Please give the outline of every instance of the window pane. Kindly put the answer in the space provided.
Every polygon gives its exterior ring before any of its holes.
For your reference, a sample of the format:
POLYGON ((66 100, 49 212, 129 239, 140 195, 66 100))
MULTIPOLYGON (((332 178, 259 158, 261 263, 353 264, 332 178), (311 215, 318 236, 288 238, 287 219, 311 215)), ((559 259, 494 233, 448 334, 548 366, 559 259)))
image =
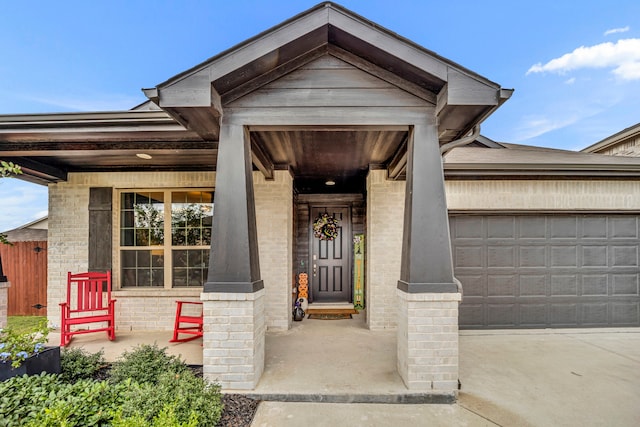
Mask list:
POLYGON ((201 246, 210 244, 210 230, 212 222, 213 212, 213 192, 192 191, 190 192, 176 192, 172 193, 172 203, 171 207, 172 217, 172 245, 177 246, 201 246))
POLYGON ((122 287, 164 287, 164 258, 162 250, 153 251, 145 250, 122 250, 121 255, 122 275, 121 279, 122 287))
POLYGON ((172 251, 173 265, 172 271, 174 287, 184 286, 193 287, 201 287, 206 280, 208 272, 209 253, 209 249, 199 250, 176 250, 172 251))
POLYGON ((121 198, 121 246, 155 246, 164 244, 164 193, 160 192, 132 192, 130 193, 122 193, 121 198))

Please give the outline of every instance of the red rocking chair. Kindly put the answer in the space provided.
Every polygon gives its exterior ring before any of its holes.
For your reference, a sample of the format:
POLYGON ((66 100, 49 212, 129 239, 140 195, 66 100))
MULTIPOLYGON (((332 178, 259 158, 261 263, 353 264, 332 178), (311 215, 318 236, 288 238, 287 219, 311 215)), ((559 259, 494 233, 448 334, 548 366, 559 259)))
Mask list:
POLYGON ((186 342, 203 336, 203 319, 202 308, 200 310, 198 315, 186 315, 182 313, 183 305, 186 304, 190 304, 202 306, 202 302, 180 301, 176 301, 177 305, 176 313, 173 336, 169 342, 186 342), (179 338, 179 334, 183 334, 194 335, 187 338, 179 338))
POLYGON ((106 331, 110 341, 115 339, 115 304, 116 300, 111 298, 111 271, 104 272, 90 272, 74 274, 68 273, 67 291, 66 302, 60 303, 62 315, 61 328, 61 346, 66 346, 71 342, 72 335, 106 331), (94 323, 103 323, 106 322, 106 326, 93 329, 81 329, 71 330, 72 326, 94 323))

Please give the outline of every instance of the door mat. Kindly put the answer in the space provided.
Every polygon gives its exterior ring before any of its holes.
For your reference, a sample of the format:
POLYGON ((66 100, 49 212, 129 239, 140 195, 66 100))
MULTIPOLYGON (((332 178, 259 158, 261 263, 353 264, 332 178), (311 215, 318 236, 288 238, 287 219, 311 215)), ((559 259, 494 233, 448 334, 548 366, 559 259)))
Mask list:
POLYGON ((308 319, 329 320, 336 320, 351 319, 352 315, 348 313, 337 313, 333 314, 329 313, 312 313, 308 315, 308 319))

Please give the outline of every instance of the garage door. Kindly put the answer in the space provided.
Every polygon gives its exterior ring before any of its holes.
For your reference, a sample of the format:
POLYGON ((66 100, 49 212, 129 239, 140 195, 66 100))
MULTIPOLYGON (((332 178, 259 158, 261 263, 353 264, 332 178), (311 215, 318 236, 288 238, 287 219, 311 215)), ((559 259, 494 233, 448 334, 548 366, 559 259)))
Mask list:
POLYGON ((514 215, 498 216, 452 215, 450 219, 455 276, 463 283, 464 294, 460 310, 460 328, 531 328, 556 327, 640 326, 639 265, 639 249, 640 215, 514 215))

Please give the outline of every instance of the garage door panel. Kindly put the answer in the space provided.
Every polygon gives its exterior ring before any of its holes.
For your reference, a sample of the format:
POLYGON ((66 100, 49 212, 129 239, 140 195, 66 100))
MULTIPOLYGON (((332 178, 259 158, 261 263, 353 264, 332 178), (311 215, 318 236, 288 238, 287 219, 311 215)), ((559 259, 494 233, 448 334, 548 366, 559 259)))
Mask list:
POLYGON ((586 326, 606 326, 609 322, 609 304, 605 302, 599 303, 586 303, 581 305, 581 325, 586 326))
POLYGON ((556 267, 577 267, 577 248, 575 244, 570 246, 569 245, 563 246, 551 246, 551 258, 550 262, 551 266, 556 267))
POLYGON ((487 275, 487 297, 515 297, 517 294, 517 275, 487 275))
POLYGON ((611 295, 620 296, 638 296, 638 283, 639 279, 638 274, 613 274, 613 283, 611 291, 611 295))
POLYGON ((550 291, 551 296, 569 296, 574 297, 578 295, 577 275, 551 275, 551 286, 550 291))
POLYGON ((519 249, 519 266, 522 267, 536 268, 540 268, 544 269, 546 266, 546 246, 521 246, 519 249))
POLYGON ((578 215, 493 215, 473 216, 471 221, 460 215, 451 216, 451 224, 455 274, 463 284, 464 293, 461 307, 460 326, 478 328, 513 328, 603 326, 640 326, 640 255, 638 238, 640 221, 638 215, 578 215))
POLYGON ((546 229, 547 229, 545 217, 530 217, 524 221, 523 218, 525 217, 516 217, 518 222, 519 238, 530 239, 538 239, 543 240, 547 238, 546 229))
POLYGON ((583 274, 581 278, 581 294, 584 296, 606 296, 609 294, 608 287, 608 282, 609 276, 605 274, 583 274))
POLYGON ((632 217, 612 217, 611 220, 611 234, 612 238, 634 239, 638 239, 638 218, 632 217))
POLYGON ((459 314, 459 323, 466 325, 467 328, 482 328, 486 327, 486 322, 484 314, 485 308, 485 304, 476 304, 470 303, 460 307, 459 314))
POLYGON ((581 266, 587 268, 592 267, 596 268, 607 267, 608 263, 608 246, 600 245, 584 245, 581 247, 582 255, 582 259, 581 266))
POLYGON ((470 216, 466 217, 460 217, 455 221, 455 225, 452 227, 454 238, 459 239, 482 239, 484 234, 483 232, 484 222, 483 217, 470 216))
POLYGON ((457 246, 454 251, 454 255, 456 264, 460 269, 469 268, 474 268, 483 267, 484 265, 483 261, 484 257, 484 247, 480 246, 457 246))
POLYGON ((608 221, 607 217, 603 216, 590 217, 584 216, 586 217, 582 217, 582 232, 581 234, 582 238, 593 239, 606 239, 609 234, 608 229, 608 221))
POLYGON ((517 255, 516 247, 511 245, 503 246, 497 246, 489 245, 487 248, 487 268, 510 268, 512 269, 516 267, 516 253, 517 255))
POLYGON ((565 239, 567 238, 574 239, 577 237, 578 222, 576 217, 549 217, 550 227, 550 239, 565 239))
POLYGON ((516 239, 516 222, 515 217, 511 216, 503 217, 497 216, 495 217, 489 217, 487 221, 487 237, 490 239, 516 239))
POLYGON ((509 328, 517 326, 517 314, 516 305, 513 303, 509 303, 505 304, 487 304, 487 323, 489 327, 498 328, 509 328))
POLYGON ((551 303, 549 311, 549 323, 561 327, 569 327, 578 326, 578 305, 575 303, 551 303))
POLYGON ((631 302, 614 302, 611 304, 612 320, 612 326, 636 326, 640 321, 640 304, 636 302, 635 304, 631 302))
POLYGON ((547 315, 547 304, 541 303, 543 304, 520 304, 520 326, 525 327, 535 328, 540 327, 544 327, 548 324, 547 315))
POLYGON ((612 261, 611 263, 613 267, 638 267, 638 246, 624 246, 613 246, 611 253, 612 253, 612 261))
POLYGON ((520 296, 545 296, 548 294, 547 287, 547 274, 520 274, 519 277, 519 285, 520 296))
POLYGON ((486 288, 486 276, 480 274, 478 275, 459 274, 455 277, 461 282, 463 290, 463 294, 465 298, 480 297, 485 297, 487 293, 486 288))

